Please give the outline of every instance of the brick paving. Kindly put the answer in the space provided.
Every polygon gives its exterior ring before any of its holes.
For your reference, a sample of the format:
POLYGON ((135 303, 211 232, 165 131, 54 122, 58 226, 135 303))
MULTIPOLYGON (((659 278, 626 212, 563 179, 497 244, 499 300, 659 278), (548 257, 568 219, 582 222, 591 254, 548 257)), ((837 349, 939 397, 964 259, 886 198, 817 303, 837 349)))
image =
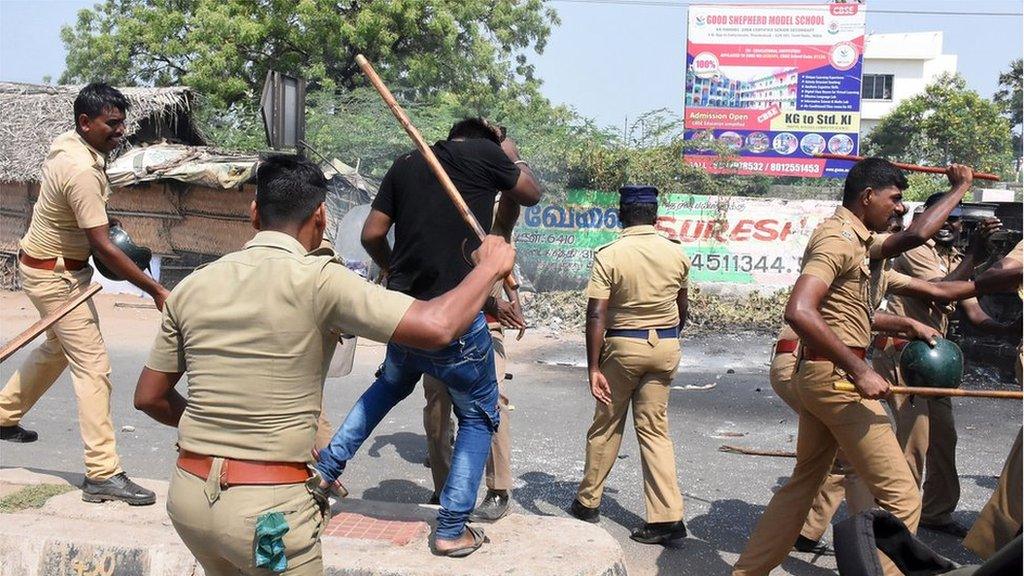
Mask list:
POLYGON ((341 512, 332 518, 322 536, 357 539, 389 541, 398 546, 403 546, 429 532, 429 527, 427 523, 419 520, 383 520, 359 514, 347 512, 341 512))

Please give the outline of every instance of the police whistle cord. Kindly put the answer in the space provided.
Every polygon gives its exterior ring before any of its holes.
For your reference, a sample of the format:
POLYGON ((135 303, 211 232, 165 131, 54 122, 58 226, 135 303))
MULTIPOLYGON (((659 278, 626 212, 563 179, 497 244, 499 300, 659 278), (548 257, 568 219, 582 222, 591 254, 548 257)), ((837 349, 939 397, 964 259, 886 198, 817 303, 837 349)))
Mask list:
POLYGON ((76 308, 84 303, 101 290, 102 286, 97 283, 93 283, 85 290, 63 304, 51 314, 42 318, 6 344, 0 350, 0 362, 5 360, 38 336, 76 308))
MULTIPOLYGON (((890 389, 893 394, 912 395, 927 397, 963 397, 1009 399, 1019 400, 1024 399, 1024 392, 1020 391, 996 390, 965 390, 957 388, 939 388, 892 386, 890 389)), ((857 392, 856 388, 852 383, 844 382, 836 382, 833 386, 835 390, 849 392, 857 392)))
MULTIPOLYGON (((891 163, 901 169, 905 170, 936 174, 946 174, 946 168, 940 167, 918 165, 896 162, 891 163)), ((827 153, 818 153, 814 157, 825 159, 845 160, 852 162, 857 162, 864 159, 864 157, 852 155, 847 155, 827 153)), ((1000 181, 1000 177, 994 174, 972 171, 973 178, 981 180, 1000 181)))
MULTIPOLYGON (((385 102, 423 156, 431 170, 439 180, 444 190, 456 207, 462 218, 482 242, 487 234, 469 208, 431 149, 376 72, 368 60, 360 53, 355 58, 356 62, 385 102)), ((504 280, 506 286, 513 290, 518 289, 518 283, 511 273, 504 280)))
POLYGON ((731 445, 721 445, 718 449, 718 451, 727 453, 747 455, 775 457, 796 458, 796 452, 769 450, 764 450, 747 448, 731 445))

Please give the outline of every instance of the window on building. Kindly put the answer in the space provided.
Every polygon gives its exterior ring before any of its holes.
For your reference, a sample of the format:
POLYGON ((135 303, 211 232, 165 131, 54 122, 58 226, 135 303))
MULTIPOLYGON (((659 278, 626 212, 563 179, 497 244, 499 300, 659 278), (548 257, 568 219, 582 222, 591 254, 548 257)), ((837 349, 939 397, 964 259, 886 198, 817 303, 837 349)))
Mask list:
POLYGON ((862 85, 862 99, 871 100, 883 100, 887 101, 892 100, 892 93, 893 75, 875 74, 864 74, 862 85))

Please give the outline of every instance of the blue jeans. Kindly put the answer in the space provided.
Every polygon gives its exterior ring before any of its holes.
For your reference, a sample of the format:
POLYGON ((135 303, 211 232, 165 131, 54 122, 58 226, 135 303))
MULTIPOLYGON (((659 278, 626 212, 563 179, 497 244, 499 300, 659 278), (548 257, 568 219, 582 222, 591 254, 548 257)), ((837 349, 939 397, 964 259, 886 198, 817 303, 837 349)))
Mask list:
POLYGON ((464 335, 439 351, 426 351, 389 343, 385 361, 379 376, 357 401, 327 447, 321 450, 316 468, 325 481, 332 482, 341 474, 347 463, 387 413, 412 392, 423 374, 428 374, 446 384, 459 425, 449 474, 441 493, 436 534, 440 539, 455 539, 463 534, 466 522, 476 503, 476 497, 489 453, 492 437, 499 424, 498 393, 491 337, 482 312, 464 335))

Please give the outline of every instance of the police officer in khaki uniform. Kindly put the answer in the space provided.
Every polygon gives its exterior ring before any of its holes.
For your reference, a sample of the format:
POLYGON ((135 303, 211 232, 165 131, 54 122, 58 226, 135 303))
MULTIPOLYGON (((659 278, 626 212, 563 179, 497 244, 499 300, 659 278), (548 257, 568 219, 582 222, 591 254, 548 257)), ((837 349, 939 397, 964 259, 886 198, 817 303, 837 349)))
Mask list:
MULTIPOLYGON (((963 537, 967 530, 953 521, 952 514, 959 500, 960 488, 955 457, 957 439, 951 397, 925 398, 894 394, 888 400, 894 415, 897 436, 915 480, 920 487, 923 481, 921 527, 963 537)), ((893 260, 893 270, 926 281, 970 279, 976 264, 986 259, 985 247, 988 236, 999 228, 999 220, 991 219, 980 227, 965 255, 955 248, 960 232, 961 209, 957 206, 950 214, 942 228, 923 245, 903 253, 893 260)), ((945 337, 951 316, 957 305, 937 305, 930 301, 907 296, 891 295, 886 310, 893 315, 908 317, 926 324, 945 337)), ((898 369, 900 352, 910 342, 906 339, 880 335, 874 341, 873 368, 893 385, 904 385, 898 369)), ((997 323, 984 312, 976 297, 959 302, 969 322, 981 329, 996 333, 1008 334, 1014 328, 997 323)), ((936 194, 926 199, 925 208, 934 205, 944 195, 936 194)))
POLYGON ((569 513, 584 521, 597 522, 605 480, 617 458, 627 413, 632 406, 634 428, 640 446, 647 522, 631 534, 632 540, 654 545, 686 537, 683 503, 677 481, 673 442, 669 436, 667 408, 671 383, 680 359, 679 335, 686 318, 690 262, 680 245, 658 234, 654 226, 657 216, 657 189, 650 186, 626 186, 620 189, 619 216, 623 231, 617 240, 596 250, 590 280, 586 292, 588 299, 586 338, 589 380, 592 393, 597 400, 593 422, 588 432, 584 474, 569 513))
MULTIPOLYGON (((733 575, 766 575, 784 559, 803 526, 814 496, 819 492, 840 447, 879 505, 893 513, 914 532, 920 516, 920 497, 885 410, 877 399, 888 394, 890 385, 863 361, 872 328, 872 317, 886 289, 912 288, 923 293, 937 293, 934 285, 885 270, 885 259, 922 244, 940 228, 946 217, 970 187, 971 169, 954 165, 947 172, 953 187, 949 194, 924 213, 905 230, 878 240, 873 231, 885 231, 892 216, 905 213, 901 191, 907 187, 906 177, 888 161, 870 157, 852 166, 845 183, 842 206, 813 232, 805 252, 802 270, 786 308, 786 321, 795 329, 803 345, 794 382, 802 403, 797 444, 797 462, 790 480, 774 495, 735 566, 733 575), (836 391, 834 384, 849 377, 860 393, 836 391)), ((968 282, 948 283, 941 297, 957 299, 973 295, 973 284, 968 282)), ((899 573, 884 557, 888 573, 899 573)))
POLYGON ((494 284, 510 271, 515 251, 502 239, 490 236, 479 249, 480 263, 455 289, 426 302, 367 283, 329 255, 309 252, 320 245, 326 222, 326 181, 316 165, 297 156, 275 156, 262 162, 257 173, 257 196, 252 209, 253 224, 260 232, 242 250, 201 268, 181 282, 166 302, 160 331, 136 388, 135 405, 160 422, 179 428, 179 456, 168 493, 168 513, 179 535, 209 575, 265 574, 322 575, 319 535, 326 519, 327 501, 309 467, 326 371, 341 332, 423 348, 439 348, 467 330, 494 284), (185 371, 189 373, 187 400, 173 388, 185 371))
MULTIPOLYGON (((93 270, 88 263, 90 253, 115 273, 147 292, 161 308, 168 291, 137 267, 130 258, 110 241, 106 203, 111 192, 105 173, 106 155, 120 146, 124 133, 124 120, 130 104, 121 92, 101 82, 84 86, 74 101, 75 129, 60 135, 53 143, 41 170, 41 184, 28 231, 19 243, 18 268, 23 289, 43 318, 90 286, 93 270)), ((134 505, 154 504, 155 494, 131 481, 123 471, 118 457, 110 407, 111 366, 100 330, 96 307, 91 301, 70 312, 46 331, 46 340, 29 355, 0 392, 0 439, 13 442, 33 442, 38 434, 20 426, 23 417, 69 366, 78 406, 78 419, 85 452, 85 477, 82 487, 84 501, 122 500, 134 505)))
MULTIPOLYGON (((963 545, 986 560, 1009 543, 1022 531, 1022 454, 1022 428, 1015 440, 1003 468, 995 490, 964 540, 963 545)), ((1024 283, 1022 279, 1022 264, 1024 260, 1024 241, 1019 243, 1000 261, 977 277, 978 293, 1014 292, 1024 301, 1024 283)), ((1016 371, 1017 385, 1022 383, 1022 372, 1024 368, 1024 349, 1019 344, 1016 371)), ((1017 336, 1021 336, 1018 327, 1017 336)))
MULTIPOLYGON (((874 500, 867 488, 839 452, 833 466, 815 499, 793 548, 802 552, 825 552, 820 541, 845 494, 849 513, 853 514, 873 507, 874 500)), ((784 324, 773 348, 773 357, 769 370, 769 377, 772 388, 796 414, 800 414, 802 405, 799 394, 793 383, 800 346, 799 338, 789 325, 784 324)))

